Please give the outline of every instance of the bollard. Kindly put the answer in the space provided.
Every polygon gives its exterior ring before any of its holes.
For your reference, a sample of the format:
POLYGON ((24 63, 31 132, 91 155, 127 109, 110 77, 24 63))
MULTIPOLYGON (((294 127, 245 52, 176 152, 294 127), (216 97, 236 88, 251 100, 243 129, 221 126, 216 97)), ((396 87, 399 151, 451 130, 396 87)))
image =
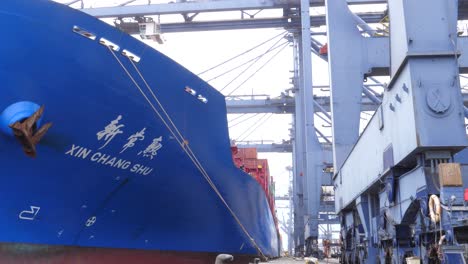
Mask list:
POLYGON ((225 254, 221 254, 216 257, 216 259, 215 264, 224 264, 230 262, 232 262, 234 259, 235 258, 231 255, 225 254))
POLYGON ((253 263, 248 263, 251 264, 259 264, 260 263, 260 259, 259 258, 255 258, 253 263))

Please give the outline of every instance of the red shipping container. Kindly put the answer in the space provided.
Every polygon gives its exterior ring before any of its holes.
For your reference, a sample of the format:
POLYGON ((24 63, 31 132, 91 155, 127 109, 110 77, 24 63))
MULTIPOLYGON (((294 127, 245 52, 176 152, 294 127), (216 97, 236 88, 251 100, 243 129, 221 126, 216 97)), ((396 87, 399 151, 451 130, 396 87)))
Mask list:
POLYGON ((245 158, 245 148, 240 148, 239 150, 239 154, 244 158, 245 158))
POLYGON ((266 198, 275 221, 277 224, 277 220, 275 212, 275 199, 274 195, 275 189, 273 185, 274 183, 273 178, 270 176, 268 162, 266 159, 257 159, 257 150, 254 148, 238 148, 234 145, 231 149, 233 157, 233 160, 236 166, 244 171, 254 178, 265 192, 265 198, 266 198))
POLYGON ((244 150, 244 154, 246 159, 257 159, 257 149, 255 148, 245 148, 244 150))
POLYGON ((238 151, 239 150, 237 146, 231 146, 231 151, 233 155, 237 155, 238 151))
POLYGON ((252 170, 258 170, 258 162, 257 160, 253 160, 249 159, 250 160, 245 160, 243 161, 245 169, 246 168, 248 168, 252 170))
POLYGON ((237 149, 236 153, 234 153, 234 156, 237 158, 244 159, 244 153, 243 149, 237 149))
POLYGON ((270 178, 268 165, 268 161, 265 159, 259 159, 258 162, 262 169, 261 172, 261 178, 262 178, 260 183, 263 188, 264 189, 266 194, 268 195, 269 191, 269 186, 270 178))

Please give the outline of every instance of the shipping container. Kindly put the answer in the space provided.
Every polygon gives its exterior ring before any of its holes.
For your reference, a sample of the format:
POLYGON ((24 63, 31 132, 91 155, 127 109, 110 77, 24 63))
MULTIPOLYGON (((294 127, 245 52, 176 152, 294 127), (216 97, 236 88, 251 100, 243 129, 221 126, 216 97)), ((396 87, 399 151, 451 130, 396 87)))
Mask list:
POLYGON ((244 151, 244 157, 247 159, 257 159, 257 149, 255 148, 247 148, 243 149, 244 151))
POLYGON ((264 191, 276 224, 278 220, 276 216, 275 205, 275 190, 274 181, 269 172, 268 160, 264 159, 258 159, 258 151, 254 148, 239 148, 235 145, 230 147, 231 149, 234 163, 237 167, 253 177, 257 181, 264 191))

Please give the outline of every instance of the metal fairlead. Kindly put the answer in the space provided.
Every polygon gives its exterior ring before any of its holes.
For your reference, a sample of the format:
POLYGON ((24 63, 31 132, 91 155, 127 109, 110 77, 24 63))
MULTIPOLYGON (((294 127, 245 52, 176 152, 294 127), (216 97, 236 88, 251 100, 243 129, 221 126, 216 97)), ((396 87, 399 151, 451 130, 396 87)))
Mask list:
POLYGON ((21 121, 18 121, 9 126, 13 130, 14 136, 18 139, 21 144, 26 155, 30 157, 35 158, 37 154, 36 150, 36 146, 52 125, 52 123, 48 123, 37 129, 37 124, 38 120, 42 117, 44 110, 44 106, 41 106, 34 114, 27 118, 21 121))

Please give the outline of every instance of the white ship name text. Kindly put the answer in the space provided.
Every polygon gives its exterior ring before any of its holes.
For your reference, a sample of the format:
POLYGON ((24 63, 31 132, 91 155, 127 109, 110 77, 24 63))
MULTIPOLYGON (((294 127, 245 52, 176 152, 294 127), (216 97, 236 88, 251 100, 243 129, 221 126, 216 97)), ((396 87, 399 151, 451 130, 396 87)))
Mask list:
POLYGON ((148 175, 153 172, 153 168, 136 163, 134 164, 130 161, 106 154, 102 152, 95 152, 91 149, 90 149, 73 144, 70 149, 65 152, 66 155, 81 159, 90 161, 101 165, 120 169, 129 171, 136 174, 143 175, 148 175))

